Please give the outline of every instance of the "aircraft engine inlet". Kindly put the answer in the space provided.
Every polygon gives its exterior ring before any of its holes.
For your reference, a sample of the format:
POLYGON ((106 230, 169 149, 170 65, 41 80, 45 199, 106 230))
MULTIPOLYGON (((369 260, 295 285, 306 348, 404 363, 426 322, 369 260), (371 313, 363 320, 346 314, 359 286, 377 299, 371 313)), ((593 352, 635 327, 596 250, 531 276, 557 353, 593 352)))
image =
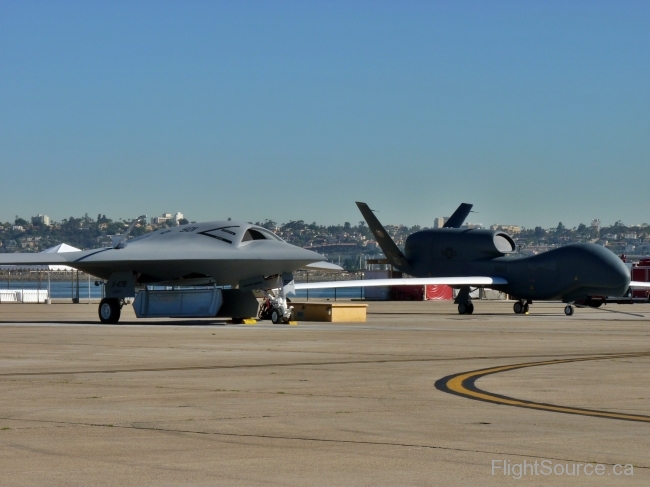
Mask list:
POLYGON ((410 236, 407 240, 405 247, 405 254, 409 261, 418 262, 427 259, 445 261, 467 261, 501 256, 516 252, 516 245, 510 236, 502 232, 485 230, 447 229, 434 229, 419 232, 410 236))

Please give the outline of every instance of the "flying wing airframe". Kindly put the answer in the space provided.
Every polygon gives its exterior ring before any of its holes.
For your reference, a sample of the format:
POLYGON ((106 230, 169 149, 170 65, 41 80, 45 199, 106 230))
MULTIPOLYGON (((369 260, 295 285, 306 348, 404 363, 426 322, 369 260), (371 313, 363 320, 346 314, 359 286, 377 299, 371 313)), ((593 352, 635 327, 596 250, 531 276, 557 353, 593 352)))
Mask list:
MULTIPOLYGON (((275 322, 288 322, 291 312, 283 288, 293 281, 293 271, 304 268, 342 269, 330 263, 321 254, 289 244, 265 228, 243 222, 215 221, 173 227, 152 232, 126 241, 127 231, 121 241, 110 247, 73 252, 49 253, 14 253, 0 254, 0 265, 65 265, 105 280, 105 297, 99 305, 99 318, 102 323, 117 323, 125 299, 136 297, 136 289, 146 289, 148 285, 171 286, 208 286, 231 287, 219 291, 219 309, 211 308, 212 315, 233 317, 235 321, 257 315, 258 303, 254 291, 271 292, 273 307, 270 317, 275 322)), ((177 316, 172 306, 165 316, 177 316)), ((168 295, 161 298, 170 300, 174 296, 168 295)), ((193 316, 203 316, 204 311, 193 316)))

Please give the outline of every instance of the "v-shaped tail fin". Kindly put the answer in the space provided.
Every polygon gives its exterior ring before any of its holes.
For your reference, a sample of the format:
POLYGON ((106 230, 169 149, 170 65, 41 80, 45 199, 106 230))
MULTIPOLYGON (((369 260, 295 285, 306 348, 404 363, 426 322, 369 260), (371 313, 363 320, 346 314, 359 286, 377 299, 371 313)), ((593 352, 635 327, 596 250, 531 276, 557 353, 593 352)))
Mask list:
POLYGON ((471 211, 473 204, 461 203, 460 205, 444 225, 443 228, 460 228, 471 211))
POLYGON ((366 203, 356 202, 357 205, 379 245, 390 264, 399 270, 404 272, 409 273, 410 269, 410 264, 406 258, 394 242, 366 203))

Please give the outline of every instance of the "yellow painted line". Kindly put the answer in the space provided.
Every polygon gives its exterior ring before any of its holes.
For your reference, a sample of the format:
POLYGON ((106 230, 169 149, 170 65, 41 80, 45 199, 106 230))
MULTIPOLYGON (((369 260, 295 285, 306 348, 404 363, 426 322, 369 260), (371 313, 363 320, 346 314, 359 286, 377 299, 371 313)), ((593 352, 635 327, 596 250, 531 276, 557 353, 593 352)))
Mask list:
POLYGON ((441 391, 476 400, 484 401, 497 404, 563 413, 632 421, 646 422, 650 423, 650 416, 621 413, 570 407, 524 400, 492 393, 478 388, 474 383, 479 379, 485 376, 507 371, 531 367, 584 361, 605 360, 621 358, 646 357, 650 356, 650 352, 642 352, 611 355, 603 355, 566 359, 562 359, 506 365, 465 372, 445 377, 436 382, 435 387, 441 391))

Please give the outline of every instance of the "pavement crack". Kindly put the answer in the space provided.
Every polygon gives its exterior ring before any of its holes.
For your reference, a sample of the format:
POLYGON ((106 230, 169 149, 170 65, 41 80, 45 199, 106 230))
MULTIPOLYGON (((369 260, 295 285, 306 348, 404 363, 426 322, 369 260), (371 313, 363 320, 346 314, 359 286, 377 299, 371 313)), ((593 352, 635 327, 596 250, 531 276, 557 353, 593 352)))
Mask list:
MULTIPOLYGON (((385 446, 391 447, 414 448, 429 450, 447 451, 493 455, 503 455, 513 457, 547 460, 576 463, 597 463, 612 466, 617 463, 587 461, 581 459, 536 455, 503 451, 493 451, 477 449, 470 449, 437 445, 381 441, 375 441, 344 439, 322 438, 307 436, 298 436, 282 435, 234 433, 211 431, 201 431, 182 429, 145 426, 96 423, 37 420, 23 420, 24 421, 47 422, 62 425, 136 430, 175 434, 187 434, 207 436, 239 438, 252 438, 278 440, 313 442, 320 443, 376 446, 380 447, 385 446)), ((650 466, 636 465, 635 468, 650 470, 650 466)))
MULTIPOLYGON (((39 372, 14 372, 0 373, 0 377, 35 376, 70 375, 156 372, 233 369, 243 369, 314 366, 339 365, 364 365, 402 363, 433 362, 446 362, 476 360, 490 360, 532 358, 554 358, 559 359, 580 357, 593 355, 593 353, 582 353, 578 354, 555 354, 539 355, 535 354, 515 355, 452 357, 427 357, 391 358, 371 360, 347 360, 312 362, 299 362, 251 364, 215 365, 205 365, 153 368, 155 367, 128 368, 79 370, 39 372)), ((628 352, 632 354, 649 354, 647 350, 637 352, 628 352)), ((613 353, 609 354, 605 353, 601 356, 616 356, 621 354, 613 353)))

